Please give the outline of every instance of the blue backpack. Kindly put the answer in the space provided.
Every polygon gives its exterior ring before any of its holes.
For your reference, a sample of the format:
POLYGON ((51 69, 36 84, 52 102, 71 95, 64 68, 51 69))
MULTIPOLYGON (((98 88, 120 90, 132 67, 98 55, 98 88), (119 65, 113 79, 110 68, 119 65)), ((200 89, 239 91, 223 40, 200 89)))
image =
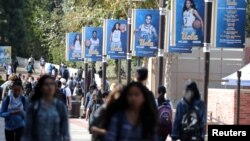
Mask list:
POLYGON ((167 135, 171 133, 172 127, 172 109, 170 104, 169 101, 164 102, 160 107, 159 105, 158 109, 159 124, 158 133, 161 135, 167 135))

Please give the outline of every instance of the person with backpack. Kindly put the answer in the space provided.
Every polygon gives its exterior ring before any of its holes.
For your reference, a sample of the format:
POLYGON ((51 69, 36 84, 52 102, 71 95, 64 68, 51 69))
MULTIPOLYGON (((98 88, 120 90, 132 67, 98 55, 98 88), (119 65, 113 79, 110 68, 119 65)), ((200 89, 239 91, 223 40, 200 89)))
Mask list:
POLYGON ((40 74, 44 74, 45 72, 45 65, 46 63, 44 58, 42 56, 40 59, 40 67, 41 71, 40 74))
POLYGON ((34 68, 35 60, 33 57, 33 55, 30 55, 32 56, 28 59, 28 63, 32 63, 30 64, 33 65, 34 68))
POLYGON ((67 106, 69 111, 71 111, 72 107, 72 97, 71 99, 72 94, 70 89, 67 85, 66 83, 67 83, 65 79, 63 78, 60 79, 60 80, 62 84, 60 91, 60 97, 62 98, 60 98, 65 105, 67 106))
POLYGON ((58 73, 58 69, 54 66, 53 66, 51 75, 55 78, 57 77, 58 73))
POLYGON ((66 79, 67 82, 70 75, 69 71, 66 65, 64 65, 62 71, 62 78, 66 79))
POLYGON ((199 91, 197 85, 194 81, 188 81, 188 84, 186 85, 184 97, 182 99, 177 105, 176 112, 176 114, 173 126, 172 135, 172 140, 175 141, 179 139, 179 140, 184 141, 204 141, 205 137, 206 117, 206 110, 204 102, 201 99, 199 91))
POLYGON ((12 93, 4 99, 1 107, 0 116, 4 118, 5 118, 5 135, 6 141, 20 141, 21 139, 23 129, 25 125, 25 116, 26 112, 27 102, 24 96, 22 96, 22 84, 21 80, 15 80, 12 85, 13 89, 12 93))
POLYGON ((16 57, 13 62, 13 73, 17 73, 17 68, 19 65, 18 59, 16 57))
POLYGON ((28 74, 30 75, 34 74, 32 73, 35 72, 34 66, 33 66, 31 62, 29 62, 26 68, 28 74))
POLYGON ((77 72, 77 80, 80 81, 83 75, 83 71, 82 67, 80 67, 77 72))
POLYGON ((98 87, 94 84, 92 84, 91 86, 90 84, 89 92, 87 92, 84 103, 84 113, 88 112, 87 111, 88 106, 92 98, 92 94, 97 88, 98 87))
POLYGON ((157 99, 156 100, 158 108, 158 133, 159 141, 166 141, 167 138, 170 133, 171 133, 172 129, 172 107, 170 103, 170 101, 165 99, 166 89, 164 86, 160 86, 158 89, 158 94, 159 94, 157 99))
POLYGON ((72 78, 74 77, 70 77, 70 78, 67 83, 68 86, 72 94, 73 94, 74 90, 76 86, 76 81, 72 78))
POLYGON ((82 83, 78 82, 77 81, 76 86, 74 89, 73 96, 79 96, 83 97, 84 95, 84 91, 82 87, 81 88, 81 84, 82 83))
POLYGON ((48 75, 43 75, 39 80, 35 89, 35 92, 31 99, 30 103, 27 109, 26 119, 26 123, 21 141, 70 141, 68 113, 65 105, 59 100, 55 97, 56 91, 56 87, 55 83, 54 78, 48 75))

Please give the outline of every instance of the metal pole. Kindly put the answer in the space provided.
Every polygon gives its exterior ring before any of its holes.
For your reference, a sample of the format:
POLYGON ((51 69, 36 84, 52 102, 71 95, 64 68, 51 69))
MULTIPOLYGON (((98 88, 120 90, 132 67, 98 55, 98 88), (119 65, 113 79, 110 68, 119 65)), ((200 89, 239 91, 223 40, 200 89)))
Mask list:
POLYGON ((106 55, 103 55, 102 62, 102 70, 103 68, 102 77, 102 88, 103 92, 105 92, 106 82, 106 64, 107 60, 106 55))
POLYGON ((131 38, 131 24, 132 8, 132 0, 130 0, 130 7, 128 11, 128 24, 127 39, 127 71, 126 69, 127 75, 127 83, 129 84, 131 81, 131 65, 132 57, 130 44, 131 38))
POLYGON ((121 83, 122 82, 121 79, 121 60, 119 58, 118 63, 118 74, 117 72, 118 78, 118 82, 121 83))
POLYGON ((237 85, 237 125, 241 124, 240 123, 240 98, 241 84, 241 71, 237 71, 238 82, 237 85))
POLYGON ((158 53, 158 86, 164 85, 163 84, 163 62, 164 52, 163 54, 164 46, 164 42, 165 36, 164 38, 165 32, 165 23, 166 7, 166 0, 160 0, 160 8, 159 6, 160 14, 160 18, 159 31, 160 29, 159 35, 159 39, 158 46, 159 44, 158 53))
MULTIPOLYGON (((212 12, 212 6, 213 0, 205 0, 205 11, 204 28, 204 45, 203 49, 204 55, 204 67, 205 65, 204 72, 205 70, 204 75, 204 99, 206 107, 207 109, 208 103, 208 93, 209 77, 209 73, 210 59, 210 55, 211 37, 211 30, 212 12)), ((205 129, 206 131, 206 128, 205 129)))
POLYGON ((87 87, 89 87, 87 81, 88 77, 87 79, 88 75, 88 63, 85 59, 84 62, 84 66, 85 64, 84 69, 85 69, 84 74, 84 102, 85 104, 86 95, 88 91, 89 88, 87 87))
POLYGON ((137 66, 140 67, 141 65, 141 57, 138 57, 137 60, 137 66))

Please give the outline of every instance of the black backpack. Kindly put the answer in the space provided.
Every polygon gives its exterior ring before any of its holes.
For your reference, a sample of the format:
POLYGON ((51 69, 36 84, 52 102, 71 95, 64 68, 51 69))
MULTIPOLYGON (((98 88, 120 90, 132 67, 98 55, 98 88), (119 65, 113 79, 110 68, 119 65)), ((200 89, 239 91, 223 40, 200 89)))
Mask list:
POLYGON ((67 104, 67 98, 66 91, 66 87, 64 88, 60 88, 59 91, 59 97, 58 95, 59 100, 61 100, 66 106, 67 104))
POLYGON ((63 72, 63 78, 67 79, 69 77, 69 73, 68 69, 64 69, 63 72))
MULTIPOLYGON (((200 109, 199 107, 201 106, 197 106, 189 105, 188 103, 188 107, 189 106, 187 111, 186 114, 183 115, 181 123, 180 139, 183 140, 191 140, 200 141, 201 129, 201 115, 199 113, 200 109)), ((187 105, 187 102, 186 103, 187 105)))

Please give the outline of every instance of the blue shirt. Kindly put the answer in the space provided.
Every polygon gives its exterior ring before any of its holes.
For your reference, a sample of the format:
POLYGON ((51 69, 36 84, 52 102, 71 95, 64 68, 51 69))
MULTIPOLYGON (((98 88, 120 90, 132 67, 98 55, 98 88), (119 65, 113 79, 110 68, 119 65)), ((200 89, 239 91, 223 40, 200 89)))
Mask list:
POLYGON ((8 106, 7 103, 7 97, 3 100, 2 107, 1 106, 0 116, 4 118, 5 120, 5 129, 10 130, 14 130, 18 128, 26 126, 25 125, 25 117, 27 104, 27 100, 26 99, 24 105, 22 102, 22 96, 20 96, 16 98, 15 99, 12 93, 9 97, 10 97, 8 106), (10 113, 17 110, 20 110, 18 109, 23 109, 21 113, 13 115, 13 114, 10 113))

